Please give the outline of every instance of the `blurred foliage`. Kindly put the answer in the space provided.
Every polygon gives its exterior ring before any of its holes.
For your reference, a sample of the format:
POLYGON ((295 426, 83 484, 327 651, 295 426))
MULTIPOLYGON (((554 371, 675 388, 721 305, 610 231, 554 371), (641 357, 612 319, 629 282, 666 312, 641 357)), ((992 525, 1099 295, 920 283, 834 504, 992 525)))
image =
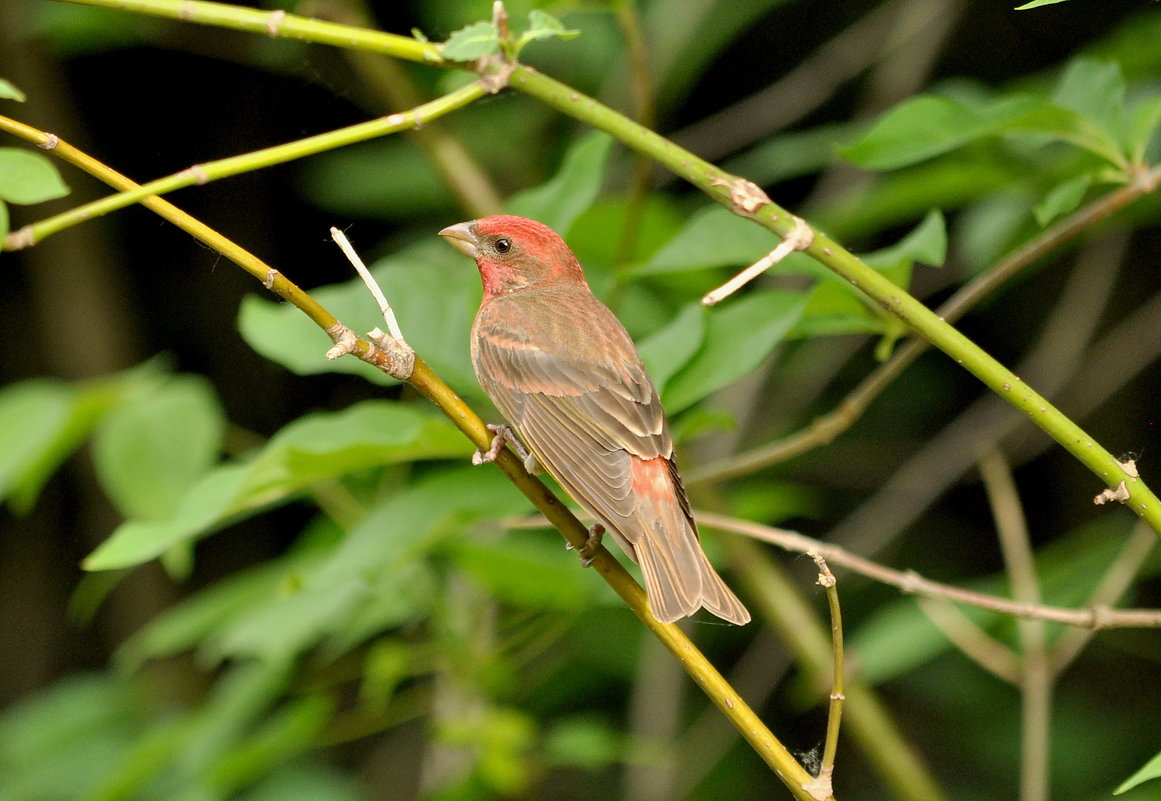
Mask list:
MULTIPOLYGON (((782 788, 734 737, 701 721, 703 698, 658 674, 646 635, 598 577, 576 565, 497 471, 466 464, 472 447, 428 405, 358 360, 322 358, 328 342, 299 312, 239 283, 197 247, 127 213, 118 234, 27 271, 5 303, 5 385, 0 391, 0 482, 5 620, 34 641, 9 639, 10 662, 40 666, 31 679, 0 684, 0 801, 582 798, 766 798, 782 788), (140 342, 104 359, 96 377, 28 359, 34 316, 46 348, 98 349, 35 301, 36 289, 104 269, 99 250, 133 290, 91 297, 86 316, 129 310, 140 342), (44 608, 23 582, 31 539, 100 642, 78 655, 64 602, 44 608), (676 708, 668 738, 633 717, 676 708), (71 570, 78 549, 87 553, 85 578, 71 570)), ((793 129, 753 127, 746 145, 713 157, 851 247, 895 282, 934 303, 1073 211, 1132 181, 1161 159, 1161 11, 1112 14, 1074 3, 1003 15, 953 3, 961 31, 941 34, 946 55, 925 69, 907 46, 881 51, 882 36, 844 42, 840 52, 877 51, 879 66, 825 98, 793 129), (1035 38, 1037 23, 1085 32, 996 74, 980 66, 1001 46, 1035 38), (921 74, 883 97, 884 73, 909 66, 921 74)), ((810 423, 893 351, 903 327, 803 255, 791 257, 739 297, 706 311, 699 296, 772 249, 773 235, 658 177, 647 194, 633 189, 633 154, 514 93, 502 93, 441 122, 506 197, 506 210, 546 221, 570 241, 597 292, 626 320, 673 416, 685 466, 743 451, 810 423)), ((107 11, 23 0, 23 41, 45 64, 69 70, 92 154, 140 178, 361 119, 384 104, 339 52, 107 11), (151 124, 148 147, 127 133, 151 124)), ((417 140, 395 137, 317 156, 274 175, 204 187, 189 209, 268 258, 356 331, 376 326, 374 303, 324 242, 326 225, 348 220, 409 341, 451 386, 487 411, 468 359, 468 332, 480 291, 474 269, 432 234, 465 216, 417 140)), ((857 19, 817 1, 508 4, 528 62, 627 111, 634 81, 652 92, 659 130, 681 142, 686 126, 763 88, 857 19), (651 80, 635 72, 622 25, 634 17, 643 34, 651 80)), ((951 798, 1016 798, 1020 743, 1018 694, 963 657, 913 601, 838 571, 852 668, 880 692, 951 798)), ((693 486, 695 504, 823 536, 980 393, 943 359, 916 364, 852 431, 816 453, 733 480, 693 486)), ((1161 711, 1156 632, 1106 631, 1060 684, 1052 742, 1055 791, 1060 798, 1104 798, 1161 748, 1151 723, 1161 711)), ((1063 456, 1013 447, 1046 604, 1083 605, 1129 535, 1129 512, 1086 506, 1097 484, 1063 456)), ((876 557, 985 593, 1008 593, 983 492, 969 474, 876 557)), ((824 694, 813 675, 780 676, 761 613, 749 628, 691 627, 718 664, 737 667, 773 729, 806 754, 822 739, 824 694)), ((1076 243, 1055 251, 964 323, 1005 362, 1018 360, 1051 312, 1076 243)), ((453 40, 465 60, 497 48, 488 2, 435 1, 364 8, 387 30, 453 40)), ((1125 318, 1158 294, 1159 206, 1155 196, 1100 224, 1088 237, 1128 232, 1133 271, 1118 280, 1108 318, 1125 318)), ((1114 423, 1090 420, 1101 440, 1149 452, 1160 388, 1155 360, 1117 378, 1114 423)), ((69 192, 49 159, 24 147, 0 148, 0 235, 11 204, 41 204, 69 192)), ((838 798, 893 798, 852 742, 843 740, 836 777, 838 798)), ((51 103, 47 82, 6 78, 0 88, 4 114, 24 119, 16 101, 51 103)), ((399 77, 427 97, 466 79, 406 64, 399 77)), ((1014 650, 1021 646, 1014 620, 970 609, 968 618, 1014 650)), ((1155 760, 1123 788, 1127 799, 1161 798, 1155 760)), ((1129 601, 1155 604, 1159 559, 1142 566, 1129 601)), ((922 12, 925 3, 885 2, 857 9, 922 12)), ((27 121, 47 126, 61 108, 35 107, 27 121)), ((302 3, 300 13, 324 16, 336 7, 302 3)), ((792 564, 808 596, 812 569, 792 564)))

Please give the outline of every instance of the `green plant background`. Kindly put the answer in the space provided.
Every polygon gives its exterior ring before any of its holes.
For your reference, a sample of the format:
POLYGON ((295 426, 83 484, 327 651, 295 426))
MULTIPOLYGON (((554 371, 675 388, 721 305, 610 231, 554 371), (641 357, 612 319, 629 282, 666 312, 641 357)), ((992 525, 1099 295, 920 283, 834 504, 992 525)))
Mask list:
MULTIPOLYGON (((428 405, 356 360, 325 361, 326 339, 294 308, 277 304, 250 278, 143 209, 133 208, 63 232, 26 251, 0 254, 0 495, 0 799, 765 798, 784 791, 592 572, 582 571, 551 531, 510 526, 531 509, 496 471, 469 467, 470 445, 428 405)), ((1018 13, 993 2, 718 2, 546 4, 579 38, 530 42, 523 60, 631 115, 635 80, 622 15, 638 16, 647 53, 655 130, 747 178, 931 305, 1070 213, 1125 184, 1139 164, 1157 164, 1161 90, 1161 12, 1153 3, 1065 3, 1018 13)), ((635 334, 671 413, 695 506, 802 531, 950 583, 1007 594, 995 523, 973 462, 994 443, 1011 459, 1047 604, 1082 605, 1135 524, 1127 509, 1090 504, 1101 483, 941 354, 923 355, 840 438, 793 460, 717 481, 704 468, 803 427, 835 406, 905 332, 807 259, 794 257, 744 295, 705 312, 697 298, 778 241, 663 174, 635 193, 631 154, 521 94, 507 91, 441 121, 486 175, 504 208, 551 222, 579 253, 594 286, 635 334)), ((398 110, 361 65, 334 49, 37 0, 19 0, 0 9, 0 72, 27 100, 0 100, 0 112, 50 131, 140 181, 398 110)), ((178 193, 171 200, 277 266, 358 331, 375 326, 376 309, 326 235, 330 224, 344 228, 379 276, 410 342, 457 391, 493 420, 467 364, 467 331, 479 291, 474 269, 433 235, 491 202, 483 193, 459 202, 415 141, 397 135, 178 193)), ((1158 432, 1159 205, 1154 195, 1097 224, 1011 281, 960 324, 968 335, 1047 394, 1113 452, 1135 455, 1147 480, 1158 432)), ((875 689, 948 798, 1018 798, 1021 695, 959 653, 909 598, 838 570, 852 670, 875 689)), ((1104 798, 1159 750, 1158 634, 1150 629, 1101 631, 1057 686, 1050 738, 1053 798, 1104 798)), ((690 632, 790 748, 807 758, 823 741, 826 687, 802 669, 761 617, 744 630, 695 621, 690 632)), ((445 0, 365 8, 384 30, 439 39, 490 14, 490 4, 445 0)), ((48 177, 39 195, 0 190, 15 228, 108 191, 61 166, 69 197, 48 177)), ((848 736, 838 751, 837 798, 901 797, 848 736)), ((421 65, 395 65, 386 82, 426 99, 465 80, 421 65)), ((772 552, 821 617, 825 607, 810 561, 772 552)), ((1146 560, 1123 605, 1157 606, 1157 558, 1146 560)), ((707 532, 707 547, 736 585, 749 573, 724 536, 707 532)), ((1012 619, 971 613, 981 628, 1017 648, 1012 619)), ((298 13, 347 19, 357 6, 300 6, 298 13)), ((1125 799, 1161 798, 1156 781, 1128 791, 1125 799)), ((514 26, 537 4, 509 3, 514 26)))

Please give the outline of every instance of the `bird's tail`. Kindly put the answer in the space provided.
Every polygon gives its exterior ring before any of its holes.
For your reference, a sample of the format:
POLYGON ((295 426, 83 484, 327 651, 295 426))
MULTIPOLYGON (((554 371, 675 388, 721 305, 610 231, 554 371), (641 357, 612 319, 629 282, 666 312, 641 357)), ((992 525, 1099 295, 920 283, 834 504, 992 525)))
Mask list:
POLYGON ((669 461, 666 472, 667 487, 659 487, 661 476, 652 486, 661 491, 649 491, 637 481, 634 485, 636 503, 630 524, 617 533, 631 545, 630 554, 641 567, 653 616, 662 622, 672 622, 692 614, 703 607, 718 617, 737 625, 744 625, 752 619, 746 608, 720 577, 703 552, 675 467, 669 461))

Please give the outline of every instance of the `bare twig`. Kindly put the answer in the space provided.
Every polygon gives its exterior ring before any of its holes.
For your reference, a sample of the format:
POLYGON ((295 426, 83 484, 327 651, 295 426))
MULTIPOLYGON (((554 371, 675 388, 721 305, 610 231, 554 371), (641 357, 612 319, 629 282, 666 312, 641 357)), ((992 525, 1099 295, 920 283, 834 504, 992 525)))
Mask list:
MULTIPOLYGON (((1023 619, 1018 626, 1022 654, 1018 679, 1021 692, 1022 707, 1021 726, 1021 801, 1047 801, 1049 780, 1049 737, 1054 680, 1049 660, 1045 624, 1042 620, 1023 619)), ((996 523, 999 542, 1015 600, 1031 605, 1039 604, 1041 595, 1029 533, 1018 492, 1007 460, 998 450, 992 450, 980 460, 979 468, 996 523)))
POLYGON ((712 306, 734 293, 743 286, 776 265, 793 252, 805 250, 814 242, 814 232, 802 219, 795 216, 793 229, 769 254, 743 270, 721 286, 704 295, 701 302, 705 306, 712 306))
POLYGON ((920 608, 928 618, 962 653, 987 671, 1011 684, 1018 684, 1021 671, 1020 657, 1005 645, 985 632, 952 603, 942 598, 923 597, 918 600, 920 608))
MULTIPOLYGON (((1087 601, 1087 605, 1094 608, 1104 607, 1114 603, 1120 598, 1136 578, 1142 566, 1157 544, 1157 537, 1148 526, 1138 523, 1126 538, 1121 551, 1106 570, 1104 575, 1087 601)), ((1095 634, 1093 630, 1074 628, 1063 633, 1055 642, 1051 655, 1053 672, 1057 675, 1061 674, 1079 654, 1095 634)))
POLYGON ((1161 628, 1161 610, 1149 609, 1113 610, 1103 606, 1073 609, 1038 604, 1030 605, 926 579, 913 571, 898 571, 854 554, 841 547, 793 532, 710 512, 696 511, 696 518, 705 526, 739 533, 797 553, 818 552, 829 562, 885 584, 897 587, 901 592, 956 602, 1019 618, 1030 618, 1095 630, 1110 628, 1161 628))
POLYGON ((377 302, 391 336, 400 342, 404 342, 404 338, 392 309, 378 284, 343 232, 334 226, 329 229, 333 239, 354 267, 377 302))

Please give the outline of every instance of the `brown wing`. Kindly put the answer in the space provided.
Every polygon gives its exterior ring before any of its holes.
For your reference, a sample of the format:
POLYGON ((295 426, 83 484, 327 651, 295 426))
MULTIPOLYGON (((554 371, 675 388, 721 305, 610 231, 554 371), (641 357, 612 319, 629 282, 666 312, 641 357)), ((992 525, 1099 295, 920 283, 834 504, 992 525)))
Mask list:
POLYGON ((698 542, 696 526, 672 458, 673 446, 659 398, 627 333, 613 315, 591 295, 579 300, 574 294, 567 303, 538 301, 537 308, 567 311, 534 317, 523 302, 499 298, 484 304, 473 330, 473 361, 481 385, 541 463, 576 501, 598 519, 633 559, 641 564, 654 613, 663 622, 689 615, 703 605, 725 619, 744 624, 750 617, 706 560, 698 542))
MULTIPOLYGON (((583 308, 575 308, 577 301, 570 298, 570 314, 530 315, 524 302, 501 297, 482 306, 473 328, 473 363, 482 387, 550 473, 559 480, 575 472, 576 499, 607 525, 631 515, 631 505, 627 500, 631 489, 630 454, 646 459, 672 455, 672 444, 659 398, 626 332, 610 311, 589 295, 583 308)), ((554 312, 563 301, 553 298, 535 304, 554 312)))

